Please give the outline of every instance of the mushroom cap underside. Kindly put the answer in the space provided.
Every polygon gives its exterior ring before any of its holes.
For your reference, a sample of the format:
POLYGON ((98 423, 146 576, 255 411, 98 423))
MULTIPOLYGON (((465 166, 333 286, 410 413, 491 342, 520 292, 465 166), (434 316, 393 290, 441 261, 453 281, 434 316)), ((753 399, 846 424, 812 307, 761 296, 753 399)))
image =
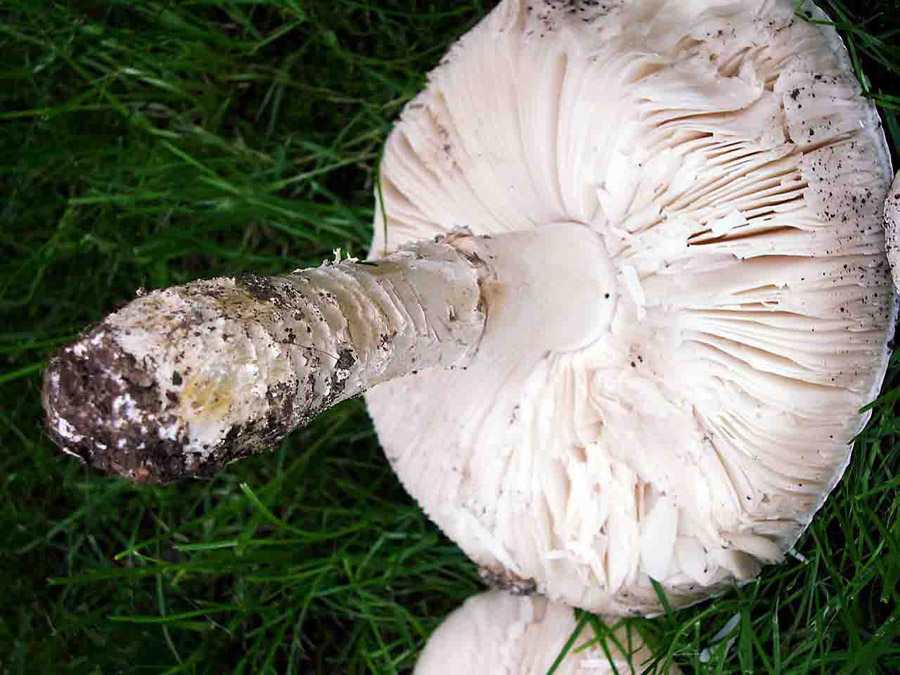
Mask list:
MULTIPOLYGON (((379 438, 400 479, 432 519, 477 562, 500 577, 528 582, 553 599, 608 614, 655 613, 661 609, 650 579, 659 581, 673 606, 687 605, 757 573, 761 563, 778 561, 805 529, 849 463, 852 440, 869 418, 858 410, 876 396, 884 375, 896 303, 885 253, 882 207, 892 172, 878 116, 863 96, 835 30, 795 14, 790 0, 738 3, 709 0, 574 2, 509 0, 502 3, 451 49, 419 96, 409 103, 385 146, 372 255, 466 225, 476 234, 500 234, 561 222, 578 222, 601 238, 616 272, 616 288, 596 302, 615 302, 615 315, 603 337, 578 350, 534 354, 522 349, 478 354, 467 370, 423 372, 374 387, 366 396, 379 438)), ((802 10, 817 20, 825 16, 808 2, 802 10)))

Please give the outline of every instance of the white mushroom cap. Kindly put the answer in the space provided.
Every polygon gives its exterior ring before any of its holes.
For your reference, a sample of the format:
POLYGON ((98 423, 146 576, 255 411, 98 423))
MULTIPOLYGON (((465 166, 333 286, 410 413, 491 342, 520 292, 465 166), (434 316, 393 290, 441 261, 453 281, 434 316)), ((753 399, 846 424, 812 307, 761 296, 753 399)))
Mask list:
MULTIPOLYGON (((876 396, 885 372, 896 301, 885 256, 881 209, 892 172, 877 113, 864 99, 834 29, 797 17, 791 0, 734 2, 722 0, 615 1, 506 0, 454 47, 430 77, 428 88, 406 107, 385 148, 372 254, 465 225, 478 235, 511 232, 559 222, 579 222, 602 238, 617 284, 595 301, 614 303, 614 315, 603 335, 580 349, 541 351, 528 344, 482 352, 466 371, 425 372, 374 387, 366 398, 384 450, 405 486, 434 521, 496 579, 534 585, 555 600, 607 614, 660 612, 651 579, 659 581, 675 607, 697 602, 736 580, 747 580, 794 545, 849 463, 852 440, 869 418, 857 411, 876 396)), ((553 301, 580 311, 563 290, 548 287, 553 301)), ((804 9, 819 20, 825 15, 808 3, 804 9)), ((517 327, 522 336, 540 325, 517 327)))
MULTIPOLYGON (((545 675, 563 651, 578 625, 572 608, 537 596, 525 597, 494 591, 471 597, 445 620, 431 636, 415 667, 414 675, 545 675)), ((642 673, 650 665, 653 654, 643 643, 637 630, 630 626, 621 627, 613 632, 615 639, 605 638, 601 641, 590 626, 584 626, 555 671, 555 675, 603 675, 607 673, 642 673)), ((671 666, 668 670, 655 672, 681 673, 677 667, 671 666)))

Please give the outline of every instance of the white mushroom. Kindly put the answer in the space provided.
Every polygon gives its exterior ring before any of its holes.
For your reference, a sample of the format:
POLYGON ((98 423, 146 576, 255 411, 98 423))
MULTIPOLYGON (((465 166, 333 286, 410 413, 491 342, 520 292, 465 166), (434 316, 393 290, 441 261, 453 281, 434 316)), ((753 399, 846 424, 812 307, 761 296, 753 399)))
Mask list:
MULTIPOLYGON (((653 663, 653 653, 644 644, 638 631, 629 624, 599 635, 590 625, 581 624, 581 631, 572 609, 537 596, 525 597, 492 591, 469 598, 461 607, 450 614, 430 637, 416 664, 413 675, 546 675, 560 655, 566 654, 554 671, 554 675, 603 675, 607 673, 636 674, 645 672, 653 663)), ((665 669, 657 669, 651 672, 676 674, 682 671, 672 665, 665 669)))
MULTIPOLYGON (((384 151, 372 255, 389 257, 369 263, 345 261, 279 278, 217 279, 149 294, 114 314, 51 363, 44 381, 49 430, 60 444, 96 465, 143 481, 205 474, 267 445, 326 406, 365 391, 381 444, 404 484, 438 525, 499 585, 531 587, 572 605, 612 615, 661 611, 652 580, 659 581, 674 606, 689 604, 753 575, 792 546, 845 471, 853 439, 869 417, 858 409, 875 397, 885 372, 896 303, 884 250, 881 208, 890 178, 888 154, 876 112, 864 99, 834 29, 795 17, 791 0, 738 2, 719 0, 505 0, 450 51, 423 93, 407 106, 384 151)), ((823 20, 813 4, 803 10, 823 20)))

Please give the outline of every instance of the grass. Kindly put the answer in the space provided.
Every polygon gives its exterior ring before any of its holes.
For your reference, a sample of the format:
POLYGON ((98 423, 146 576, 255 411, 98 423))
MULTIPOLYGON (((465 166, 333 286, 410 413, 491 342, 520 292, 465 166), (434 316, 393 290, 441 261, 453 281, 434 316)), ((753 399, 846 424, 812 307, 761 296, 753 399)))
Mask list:
MULTIPOLYGON (((0 382, 0 568, 7 582, 0 599, 0 671, 103 673, 407 673, 428 634, 448 611, 481 588, 472 564, 428 522, 389 472, 360 401, 345 402, 284 441, 273 455, 250 460, 209 482, 142 489, 91 473, 55 450, 41 432, 39 389, 41 363, 54 348, 134 295, 134 291, 246 270, 272 273, 317 263, 337 248, 361 254, 369 241, 375 172, 382 143, 401 107, 422 85, 447 44, 491 8, 489 0, 298 0, 78 1, 7 0, 0 5, 0 382)), ((634 626, 663 646, 659 654, 691 672, 900 673, 900 421, 894 395, 900 385, 900 362, 894 361, 871 424, 860 440, 848 474, 789 560, 718 600, 634 626)), ((900 2, 827 2, 882 112, 895 156, 900 146, 900 2)))

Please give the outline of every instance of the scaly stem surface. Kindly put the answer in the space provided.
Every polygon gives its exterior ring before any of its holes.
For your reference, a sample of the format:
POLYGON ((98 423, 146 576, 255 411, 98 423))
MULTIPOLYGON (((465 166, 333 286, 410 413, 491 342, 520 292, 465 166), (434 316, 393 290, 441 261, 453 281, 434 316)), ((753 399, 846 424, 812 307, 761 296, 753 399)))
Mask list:
POLYGON ((464 363, 479 343, 486 321, 480 286, 488 271, 487 263, 472 253, 472 235, 455 233, 436 241, 417 244, 374 262, 342 261, 272 279, 252 274, 198 281, 144 295, 110 316, 75 343, 62 349, 51 361, 45 373, 43 394, 48 430, 60 447, 101 469, 118 473, 138 482, 171 482, 190 476, 209 475, 230 462, 265 449, 327 407, 357 395, 378 382, 433 367, 453 368, 464 363))
POLYGON ((103 470, 118 473, 138 482, 170 482, 191 476, 208 476, 228 463, 267 448, 329 406, 356 395, 381 382, 429 369, 502 362, 529 363, 547 354, 577 350, 603 334, 612 319, 615 303, 596 299, 615 295, 615 274, 600 237, 580 223, 558 224, 486 238, 458 231, 432 241, 416 243, 371 263, 345 260, 271 279, 252 274, 199 281, 141 296, 58 353, 45 371, 43 396, 48 430, 60 447, 103 470))

